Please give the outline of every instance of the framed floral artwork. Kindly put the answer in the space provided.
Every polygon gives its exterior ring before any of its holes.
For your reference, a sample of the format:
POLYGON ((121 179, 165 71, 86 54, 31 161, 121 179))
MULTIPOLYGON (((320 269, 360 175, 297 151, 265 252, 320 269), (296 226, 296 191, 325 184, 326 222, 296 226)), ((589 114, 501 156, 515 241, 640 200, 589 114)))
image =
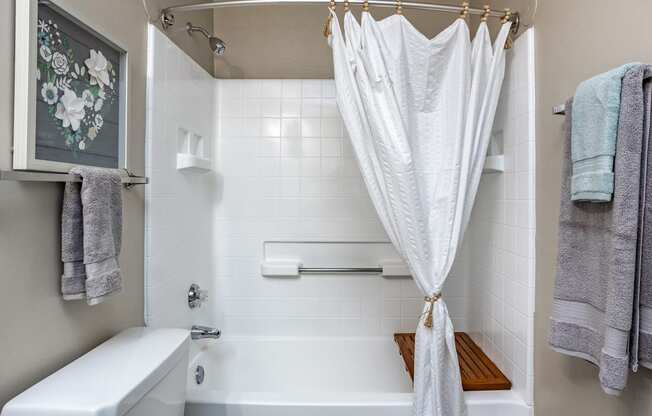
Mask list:
POLYGON ((16 48, 14 114, 14 144, 13 169, 66 172, 74 165, 85 165, 112 168, 126 168, 127 51, 108 38, 106 33, 100 33, 85 23, 70 10, 64 10, 53 0, 24 0, 16 3, 16 48))

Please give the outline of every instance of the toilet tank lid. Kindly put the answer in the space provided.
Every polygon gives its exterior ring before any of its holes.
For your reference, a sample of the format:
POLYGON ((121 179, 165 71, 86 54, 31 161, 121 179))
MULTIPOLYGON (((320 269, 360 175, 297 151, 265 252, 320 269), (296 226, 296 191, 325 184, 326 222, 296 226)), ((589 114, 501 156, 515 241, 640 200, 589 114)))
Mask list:
POLYGON ((41 381, 7 403, 0 416, 122 416, 166 375, 188 353, 189 341, 189 331, 178 329, 152 329, 139 327, 127 329, 41 381))

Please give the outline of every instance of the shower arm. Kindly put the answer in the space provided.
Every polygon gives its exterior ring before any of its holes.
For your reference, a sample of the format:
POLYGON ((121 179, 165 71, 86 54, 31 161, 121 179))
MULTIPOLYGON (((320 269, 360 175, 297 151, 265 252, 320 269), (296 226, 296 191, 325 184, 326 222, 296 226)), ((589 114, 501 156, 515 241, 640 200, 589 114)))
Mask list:
POLYGON ((199 32, 205 36, 208 40, 210 37, 210 35, 208 31, 202 27, 192 25, 189 21, 186 25, 186 30, 191 36, 193 32, 199 32))

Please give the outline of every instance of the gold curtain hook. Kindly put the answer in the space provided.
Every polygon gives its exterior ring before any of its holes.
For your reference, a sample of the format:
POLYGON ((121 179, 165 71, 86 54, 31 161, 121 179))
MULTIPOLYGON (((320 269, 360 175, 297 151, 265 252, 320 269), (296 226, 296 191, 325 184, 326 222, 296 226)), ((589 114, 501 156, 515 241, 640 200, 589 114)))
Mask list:
MULTIPOLYGON (((328 38, 332 34, 331 27, 332 17, 331 13, 329 13, 324 26, 323 33, 324 37, 328 38)), ((330 0, 329 9, 334 12, 336 9, 336 4, 335 0, 330 0)))
POLYGON ((348 12, 350 9, 350 5, 348 0, 345 0, 344 3, 344 12, 348 12))
POLYGON ((466 19, 468 15, 469 11, 469 3, 465 1, 465 2, 462 3, 462 8, 460 14, 460 18, 462 19, 466 19))
POLYGON ((506 8, 505 10, 504 8, 504 13, 505 13, 501 19, 501 23, 503 23, 503 24, 511 20, 512 13, 510 8, 506 8))
POLYGON ((362 8, 363 13, 364 12, 368 12, 369 10, 369 4, 367 0, 364 0, 362 8))
MULTIPOLYGON (((511 21, 512 19, 512 14, 511 9, 507 8, 504 10, 505 14, 501 19, 501 23, 504 24, 511 21)), ((510 32, 507 37, 504 47, 504 49, 508 50, 512 48, 513 44, 512 33, 510 29, 510 32)))
POLYGON ((486 22, 488 18, 491 11, 490 7, 489 5, 485 5, 483 9, 484 9, 481 19, 482 22, 486 22))
POLYGON ((400 0, 396 0, 396 9, 395 13, 399 15, 403 14, 402 13, 402 1, 400 0))

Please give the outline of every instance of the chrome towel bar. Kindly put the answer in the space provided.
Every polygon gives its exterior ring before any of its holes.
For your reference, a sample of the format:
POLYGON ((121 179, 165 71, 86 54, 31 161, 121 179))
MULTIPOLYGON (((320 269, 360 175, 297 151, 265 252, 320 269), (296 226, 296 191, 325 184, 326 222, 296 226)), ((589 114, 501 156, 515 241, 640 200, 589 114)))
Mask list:
POLYGON ((559 104, 552 107, 552 114, 555 115, 565 115, 565 104, 559 104))
MULTIPOLYGON (((5 170, 0 170, 0 181, 21 181, 44 182, 81 182, 80 176, 63 173, 53 173, 45 172, 27 171, 5 170)), ((122 183, 128 188, 135 185, 143 185, 148 183, 149 179, 146 177, 124 175, 122 178, 122 183)))
POLYGON ((347 268, 343 267, 340 268, 336 267, 331 268, 329 267, 299 267, 298 269, 299 273, 306 274, 350 274, 354 273, 359 274, 379 274, 383 273, 383 267, 359 267, 361 268, 351 267, 347 268))

